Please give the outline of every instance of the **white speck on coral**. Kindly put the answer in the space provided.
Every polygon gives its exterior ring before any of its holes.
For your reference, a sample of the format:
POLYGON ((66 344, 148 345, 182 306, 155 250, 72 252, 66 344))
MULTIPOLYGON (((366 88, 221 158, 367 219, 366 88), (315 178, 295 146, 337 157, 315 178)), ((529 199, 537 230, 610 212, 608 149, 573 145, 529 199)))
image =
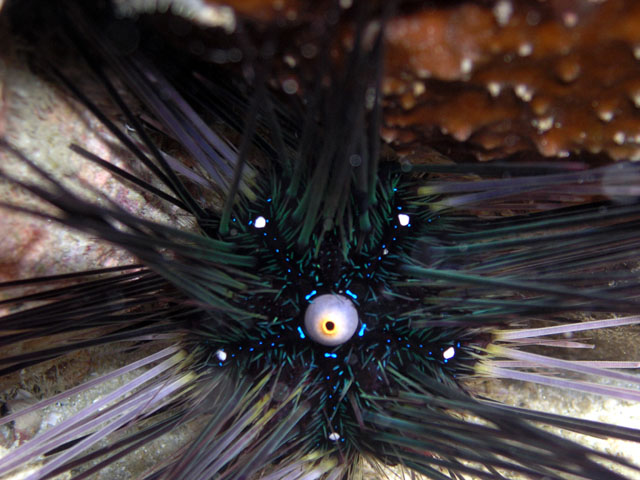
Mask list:
POLYGON ((533 92, 531 88, 525 84, 517 84, 514 90, 517 97, 526 102, 532 101, 531 100, 533 96, 533 92))
POLYGON ((466 57, 461 60, 460 65, 460 69, 462 74, 464 75, 468 75, 472 71, 473 67, 473 63, 471 59, 471 58, 466 57))
POLYGON ((532 125, 537 128, 537 129, 539 133, 543 133, 549 130, 553 127, 554 122, 554 118, 551 116, 539 119, 535 119, 532 121, 532 125))
POLYGON ((523 43, 525 44, 521 44, 518 48, 518 54, 523 57, 530 56, 533 50, 533 47, 531 43, 523 43))
POLYGON ((598 118, 604 122, 608 123, 612 120, 614 115, 613 111, 609 110, 601 110, 597 112, 598 118))
POLYGON ((562 16, 562 20, 564 24, 567 28, 572 28, 576 26, 578 22, 578 17, 576 13, 574 12, 565 12, 562 16))
POLYGON ((500 26, 505 26, 509 21, 513 13, 513 6, 510 0, 499 0, 494 6, 492 11, 497 22, 500 26))
POLYGON ((418 96, 422 95, 426 90, 426 88, 424 82, 420 81, 415 81, 417 82, 413 82, 413 95, 417 97, 418 96))
POLYGON ((487 88, 489 92, 492 97, 497 97, 500 93, 502 89, 502 85, 500 83, 491 81, 487 84, 487 88))

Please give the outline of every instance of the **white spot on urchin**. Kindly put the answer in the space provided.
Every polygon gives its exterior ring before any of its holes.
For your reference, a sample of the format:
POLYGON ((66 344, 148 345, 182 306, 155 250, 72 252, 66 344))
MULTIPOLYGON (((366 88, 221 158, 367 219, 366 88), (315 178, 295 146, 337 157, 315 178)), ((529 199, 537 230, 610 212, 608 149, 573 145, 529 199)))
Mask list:
POLYGON ((531 43, 523 43, 525 44, 521 44, 518 48, 518 54, 523 57, 530 56, 533 50, 533 47, 531 43))
POLYGON ((446 360, 448 360, 454 357, 455 355, 455 348, 451 346, 443 352, 443 358, 446 360))
POLYGON ((328 439, 334 442, 336 442, 342 437, 336 432, 332 432, 328 435, 328 439))
POLYGON ((413 95, 416 97, 421 95, 426 92, 426 87, 423 81, 414 81, 412 85, 413 91, 413 95))
POLYGON ((526 102, 532 101, 531 100, 533 96, 533 91, 528 85, 524 84, 517 84, 515 87, 514 91, 517 97, 526 102))
POLYGON ((497 22, 501 26, 505 26, 509 21, 513 13, 513 6, 510 0, 499 0, 494 6, 492 11, 497 22))
POLYGON ((260 216, 256 218, 254 222, 254 227, 258 229, 261 229, 265 227, 267 222, 266 221, 265 217, 261 216, 260 216))
POLYGON ((619 131, 614 134, 613 139, 616 144, 621 145, 625 143, 626 137, 625 133, 621 131, 619 131))
POLYGON ((226 361, 227 357, 227 353, 224 350, 220 349, 215 352, 215 354, 216 358, 221 362, 222 362, 226 361))
POLYGON ((500 93, 502 89, 502 85, 498 82, 492 81, 487 84, 487 89, 492 97, 497 97, 500 93))
POLYGON ((406 214, 400 213, 402 214, 398 214, 397 218, 401 226, 405 226, 409 225, 410 221, 410 216, 406 214))

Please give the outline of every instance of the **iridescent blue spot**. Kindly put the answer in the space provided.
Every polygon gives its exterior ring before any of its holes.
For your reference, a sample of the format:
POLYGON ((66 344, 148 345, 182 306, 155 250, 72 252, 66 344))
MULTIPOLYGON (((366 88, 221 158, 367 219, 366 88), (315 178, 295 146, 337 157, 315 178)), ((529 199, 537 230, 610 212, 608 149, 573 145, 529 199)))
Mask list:
POLYGON ((299 333, 301 339, 304 339, 305 337, 304 333, 300 326, 298 326, 297 329, 299 333))
POLYGON ((367 324, 362 324, 362 326, 360 330, 359 331, 358 336, 362 337, 363 336, 366 329, 367 324))
POLYGON ((317 293, 317 290, 313 289, 309 294, 305 296, 305 298, 307 301, 317 293))
POLYGON ((268 198, 267 199, 266 201, 269 203, 272 202, 272 198, 270 197, 268 198))
POLYGON ((345 292, 346 294, 350 296, 354 299, 356 299, 359 297, 356 294, 347 289, 345 292))

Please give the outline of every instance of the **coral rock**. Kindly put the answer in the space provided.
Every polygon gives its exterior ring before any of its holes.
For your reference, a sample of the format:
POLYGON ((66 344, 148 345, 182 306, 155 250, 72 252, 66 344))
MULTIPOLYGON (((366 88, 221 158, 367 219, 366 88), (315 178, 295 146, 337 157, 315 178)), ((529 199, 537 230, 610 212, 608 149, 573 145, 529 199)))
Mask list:
POLYGON ((391 20, 387 33, 387 77, 385 81, 387 128, 409 132, 419 143, 429 142, 435 128, 459 141, 467 141, 478 158, 496 158, 532 148, 544 156, 565 156, 574 152, 605 153, 614 158, 640 158, 640 3, 628 0, 612 0, 597 2, 586 0, 557 0, 544 3, 526 0, 499 0, 490 5, 479 6, 469 2, 446 8, 430 7, 391 20), (420 79, 425 86, 417 96, 409 86, 414 79, 420 79))

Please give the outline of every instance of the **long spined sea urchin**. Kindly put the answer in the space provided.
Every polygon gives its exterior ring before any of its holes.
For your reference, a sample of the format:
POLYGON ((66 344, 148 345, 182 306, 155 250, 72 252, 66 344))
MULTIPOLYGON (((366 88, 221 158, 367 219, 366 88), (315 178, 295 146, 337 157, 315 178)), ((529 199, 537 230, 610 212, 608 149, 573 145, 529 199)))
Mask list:
MULTIPOLYGON (((282 33, 239 25, 234 36, 204 29, 198 33, 240 50, 243 62, 229 68, 213 67, 204 56, 181 54, 172 35, 159 33, 155 17, 132 21, 118 18, 109 7, 83 7, 64 1, 64 13, 49 5, 69 44, 82 56, 136 134, 129 135, 50 60, 44 68, 95 116, 150 175, 132 175, 77 144, 70 149, 195 219, 195 230, 175 228, 133 215, 114 203, 84 200, 4 140, 3 151, 31 168, 35 181, 21 180, 5 169, 3 178, 51 204, 51 212, 14 204, 7 208, 48 218, 127 248, 141 263, 111 269, 2 284, 5 289, 47 281, 54 288, 3 302, 23 308, 2 318, 3 346, 46 337, 53 345, 1 358, 5 374, 90 346, 131 342, 158 350, 114 372, 28 408, 34 410, 121 373, 148 368, 109 395, 17 448, 0 461, 2 475, 45 453, 46 462, 31 478, 44 478, 70 470, 81 479, 178 426, 201 421, 201 432, 173 457, 153 467, 145 478, 357 478, 362 459, 405 467, 433 478, 497 478, 514 474, 530 478, 624 478, 608 469, 613 463, 638 470, 626 460, 573 443, 538 427, 544 425, 593 435, 640 441, 637 430, 505 406, 469 395, 459 380, 479 373, 550 384, 632 400, 640 398, 637 389, 590 382, 560 373, 568 371, 638 385, 637 377, 607 368, 627 365, 563 360, 542 347, 571 345, 560 334, 636 323, 638 281, 631 271, 640 239, 634 184, 639 168, 626 162, 592 169, 585 164, 461 163, 430 157, 409 162, 381 153, 383 25, 394 10, 358 2, 346 10, 338 4, 326 6, 325 19, 311 36, 318 53, 300 68, 285 97, 270 88, 285 40, 307 34, 304 20, 282 33), (189 157, 188 167, 165 154, 158 144, 178 144, 189 157), (578 323, 577 316, 612 312, 629 316, 578 323), (122 83, 145 108, 137 115, 123 98, 122 83)), ((28 412, 20 411, 3 417, 5 424, 28 412)))

